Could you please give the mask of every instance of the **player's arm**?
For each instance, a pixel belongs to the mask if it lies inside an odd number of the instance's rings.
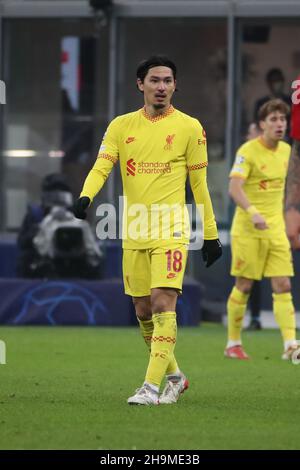
[[[288,171],[286,187],[285,215],[287,234],[291,242],[292,249],[300,249],[300,103],[298,104],[294,104],[292,108],[291,123],[291,136],[294,140],[292,147],[292,151]]]
[[[248,213],[251,220],[255,227],[260,230],[264,230],[268,228],[265,220],[258,211],[255,206],[251,205],[251,203],[247,197],[243,188],[245,182],[250,175],[252,166],[251,159],[248,154],[246,149],[243,144],[238,150],[232,169],[230,173],[229,194],[234,201],[240,208],[244,210]]]
[[[245,182],[245,178],[235,176],[231,176],[229,186],[229,194],[236,204],[248,213],[251,218],[252,222],[256,228],[260,230],[264,230],[268,228],[265,220],[254,206],[251,204],[244,191],[243,186]]]
[[[79,199],[75,202],[74,209],[74,213],[77,218],[84,219],[86,218],[86,211],[94,198],[102,188],[106,181],[114,165],[118,160],[118,150],[116,124],[115,120],[109,126],[102,141],[96,161],[85,180]]]
[[[218,238],[218,234],[216,222],[212,204],[207,184],[207,162],[206,139],[205,133],[200,124],[197,121],[191,135],[187,153],[187,161],[189,177],[191,187],[196,205],[203,207],[204,242],[202,250],[202,255],[207,267],[214,263],[222,254],[222,247]]]
[[[218,239],[218,234],[215,217],[211,200],[207,184],[207,168],[195,169],[191,168],[193,169],[189,169],[189,178],[191,187],[196,205],[203,206],[204,239],[207,240]]]

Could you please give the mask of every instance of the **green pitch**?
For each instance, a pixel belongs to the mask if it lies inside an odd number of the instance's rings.
[[[245,349],[254,358],[247,363],[223,358],[223,349],[225,341],[225,329],[218,325],[203,325],[199,328],[179,329],[177,355],[182,368],[190,380],[190,388],[176,405],[152,407],[129,407],[125,401],[142,382],[147,362],[146,348],[137,329],[28,327],[0,328],[0,338],[6,342],[7,352],[7,365],[0,365],[0,449],[7,449],[258,449],[300,449],[299,430],[300,417],[299,396],[300,366],[281,361],[281,342],[278,331],[266,331],[244,334]]]

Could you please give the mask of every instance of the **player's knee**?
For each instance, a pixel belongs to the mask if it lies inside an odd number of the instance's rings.
[[[167,299],[160,299],[158,300],[157,300],[152,303],[152,312],[154,313],[158,313],[168,311],[172,309],[169,307],[169,303],[165,300]]]
[[[142,321],[144,321],[151,320],[152,316],[151,306],[150,299],[145,299],[133,298],[133,302],[135,309],[137,318]]]
[[[151,296],[151,303],[152,313],[157,313],[171,311],[175,311],[178,292],[174,289],[153,289]]]
[[[147,321],[152,319],[152,314],[151,309],[149,313],[149,311],[139,310],[138,312],[136,309],[136,315],[139,320],[143,321]]]
[[[253,282],[252,280],[246,279],[237,279],[236,284],[236,288],[240,291],[245,294],[250,294],[252,288]]]
[[[276,278],[272,280],[272,284],[273,290],[275,293],[287,293],[291,291],[291,283],[289,278],[282,278],[276,279]]]
[[[176,303],[176,299],[168,297],[169,296],[163,296],[155,298],[151,302],[152,312],[155,313],[165,312],[170,311],[174,311],[175,309]]]

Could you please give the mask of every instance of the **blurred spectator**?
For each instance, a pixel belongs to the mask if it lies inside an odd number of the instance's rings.
[[[269,89],[269,94],[257,100],[254,107],[254,121],[258,123],[258,112],[262,105],[268,101],[272,99],[278,98],[285,102],[289,107],[291,104],[291,100],[290,96],[286,95],[284,92],[285,78],[283,73],[281,69],[277,68],[271,68],[267,73],[265,78],[267,85]]]
[[[248,141],[258,137],[261,133],[261,132],[256,122],[251,122],[248,127],[246,136],[246,140]]]
[[[82,223],[77,220],[72,213],[73,197],[64,176],[60,174],[50,174],[43,179],[41,189],[41,204],[29,204],[18,237],[19,256],[17,266],[17,274],[21,277],[39,278],[72,277],[84,277],[91,278],[99,276],[101,253],[92,234],[90,226],[87,222]]]

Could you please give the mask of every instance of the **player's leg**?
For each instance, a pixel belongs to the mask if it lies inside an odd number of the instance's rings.
[[[241,333],[243,322],[248,300],[254,280],[261,280],[264,259],[266,255],[266,246],[258,239],[239,237],[232,237],[231,246],[232,256],[231,275],[236,277],[236,281],[228,299],[227,305],[228,333],[228,338],[226,347],[224,354],[226,357],[240,359],[247,359],[249,358],[242,348]]]
[[[172,289],[152,289],[151,296],[152,315],[154,327],[152,339],[151,353],[148,367],[146,375],[146,382],[154,384],[159,387],[166,372],[173,354],[176,341],[176,336],[177,330],[175,308],[176,308],[177,294],[176,290]]]
[[[133,298],[133,300],[142,335],[150,351],[151,347],[151,339],[153,331],[152,313],[151,309],[150,294],[150,260],[148,250],[123,250],[123,276],[125,293]],[[135,394],[128,398],[128,404],[137,405],[154,405],[158,404],[158,391],[156,387],[152,388],[149,384],[143,384],[140,388],[136,390]]]
[[[251,290],[253,284],[253,280],[241,277],[238,277],[228,299],[227,305],[228,337],[226,348],[224,352],[225,357],[237,359],[249,359],[249,357],[244,351],[242,346],[241,333],[243,322],[248,300]]]
[[[177,296],[181,293],[183,279],[187,257],[187,249],[185,245],[181,245],[170,249],[160,249],[152,250],[151,255],[151,303],[153,316],[154,330],[153,334],[151,354],[146,376],[146,381],[154,382],[159,386],[165,374],[167,374],[167,384],[162,393],[160,399],[160,403],[166,404],[176,402],[181,394],[188,386],[188,382],[185,376],[180,370],[174,356],[177,332],[176,308]]]
[[[128,295],[132,297],[137,317],[142,335],[150,351],[151,345],[151,340],[153,329],[150,295],[150,285],[151,279],[149,250],[129,250],[123,249],[123,276],[125,292]]]
[[[149,351],[151,351],[151,342],[153,331],[153,324],[151,306],[151,302],[150,295],[146,296],[132,298],[135,309],[136,314],[142,336]]]
[[[296,335],[295,312],[291,291],[291,286],[290,277],[294,275],[290,246],[285,233],[282,237],[278,237],[270,242],[270,249],[265,268],[265,276],[271,278],[271,282],[273,293],[273,309],[275,317],[280,329],[284,345],[283,359],[290,359],[295,348],[297,349]]]
[[[140,329],[142,335],[149,352],[151,352],[151,345],[154,326],[152,317],[151,300],[150,295],[145,297],[133,297],[133,303],[135,308],[137,319],[139,323]],[[176,360],[174,354],[173,354],[167,369],[166,374],[174,374],[179,371],[178,365]]]
[[[284,352],[281,359],[290,360],[294,351],[300,349],[296,340],[296,330],[295,311],[291,291],[291,283],[289,277],[271,277],[271,282],[273,293],[273,309],[275,317],[280,329],[283,340],[284,348]]]
[[[142,335],[149,352],[151,352],[151,344],[154,326],[152,317],[151,302],[151,296],[145,296],[143,297],[133,297],[133,303],[135,308],[137,319],[139,323],[140,329]],[[179,371],[178,365],[175,358],[174,353],[172,356],[166,372],[167,376],[169,374],[173,375]]]
[[[160,404],[166,404],[176,403],[179,397],[188,387],[188,382],[184,374],[181,372],[176,363],[176,369],[173,365],[173,371],[170,371],[170,365],[173,361],[177,335],[176,306],[177,298],[178,294],[176,289],[160,288],[153,288],[151,295],[152,311],[157,313],[153,313],[154,330],[152,341],[152,346],[150,358],[146,375],[146,382],[155,383],[159,386],[165,374],[167,375],[167,383],[160,397]]]
[[[123,257],[123,267],[125,291],[127,294],[132,295],[134,305],[141,333],[148,348],[149,352],[151,352],[151,345],[154,326],[152,316],[150,295],[141,295],[143,294],[150,293],[150,259],[149,250],[124,250]],[[180,373],[174,354],[172,354],[170,360],[166,373],[169,374]],[[143,401],[145,397],[140,395],[144,390],[143,388],[139,389],[138,398],[130,397],[129,402],[134,403],[137,401]],[[157,390],[155,384],[150,383],[148,389],[155,385],[155,391]]]
[[[160,385],[163,378],[166,373],[168,366],[172,358],[174,358],[173,354],[176,341],[176,318],[175,311],[177,296],[177,292],[173,289],[155,289],[154,295],[152,289],[151,304],[153,307],[153,294],[155,307],[159,308],[161,313],[152,315],[153,323],[153,331],[151,341],[149,362],[143,386],[137,390],[135,394],[127,400],[129,404],[137,404],[142,405],[157,404]],[[138,300],[136,303],[141,307]]]
[[[137,319],[139,323],[141,333],[148,349],[151,355],[151,349],[154,326],[152,318],[151,303],[150,296],[144,296],[142,297],[133,297],[133,301],[135,308]],[[135,394],[128,399],[128,403],[134,405],[145,405],[158,404],[158,394],[159,390],[155,384],[149,383],[145,381],[142,387],[136,390]]]
[[[260,330],[262,329],[260,317],[261,303],[261,284],[259,281],[255,281],[252,288],[249,299],[249,306],[251,317],[250,322],[247,328],[248,331],[255,331]]]

